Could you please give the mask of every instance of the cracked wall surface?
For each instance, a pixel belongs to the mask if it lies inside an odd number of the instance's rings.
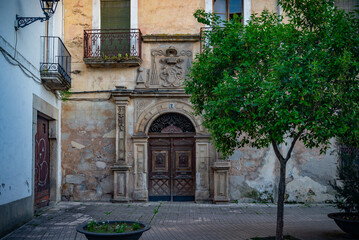
[[[325,202],[333,199],[333,192],[329,185],[329,181],[334,179],[336,174],[337,157],[335,153],[334,142],[332,142],[332,147],[328,150],[326,154],[320,154],[318,149],[307,149],[302,142],[298,142],[293,151],[291,159],[288,161],[286,171],[286,202]],[[272,202],[276,200],[277,194],[279,170],[279,164],[272,147],[263,149],[245,148],[238,149],[230,158],[231,165],[230,172],[230,196],[232,200],[253,201],[257,201]],[[282,152],[287,151],[286,147],[282,147]]]
[[[113,103],[105,102],[65,102],[63,105],[62,133],[63,131],[62,140],[62,200],[77,200],[86,201],[95,200],[108,201],[112,198],[113,186],[113,175],[109,167],[115,157],[115,134],[112,132],[115,127],[115,107]]]

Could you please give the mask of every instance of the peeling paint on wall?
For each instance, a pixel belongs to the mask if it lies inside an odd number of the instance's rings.
[[[333,152],[334,146],[325,155],[320,155],[319,149],[306,149],[302,142],[298,142],[293,152],[291,159],[287,162],[286,185],[286,202],[325,202],[334,199],[328,182],[334,178],[337,161],[337,156]],[[263,149],[240,148],[230,158],[231,162],[230,177],[230,187],[229,192],[232,200],[253,201],[276,201],[279,170],[279,163],[272,149],[273,148]],[[281,149],[286,152],[285,146]]]
[[[115,118],[115,105],[111,102],[75,102],[68,101],[63,104],[63,109],[62,130],[66,137],[62,139],[62,200],[99,201],[108,201],[112,198],[113,186],[112,170],[108,167],[115,161],[115,140],[112,136],[115,132],[116,125]]]

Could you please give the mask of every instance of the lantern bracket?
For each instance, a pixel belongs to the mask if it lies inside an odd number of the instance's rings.
[[[34,22],[38,21],[43,22],[48,20],[49,18],[49,16],[48,15],[44,17],[21,17],[18,15],[16,15],[15,29],[16,31],[20,28],[24,28],[25,26],[29,25]]]
[[[16,32],[19,28],[23,28],[32,23],[38,21],[43,22],[49,20],[51,16],[55,13],[57,6],[57,5],[60,0],[39,0],[41,8],[45,16],[43,17],[21,17],[18,15],[16,15],[15,26],[15,28]]]

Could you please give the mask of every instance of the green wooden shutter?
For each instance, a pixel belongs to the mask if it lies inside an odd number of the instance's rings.
[[[120,56],[125,57],[126,55],[130,57],[130,0],[101,0],[101,28],[105,31],[102,31],[101,38],[101,55],[109,57]],[[105,29],[114,29],[109,31],[104,30]],[[125,30],[118,30],[123,29]]]
[[[101,0],[101,29],[129,29],[130,27],[130,0]]]

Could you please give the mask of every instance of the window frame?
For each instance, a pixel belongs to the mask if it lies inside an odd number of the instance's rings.
[[[217,15],[218,14],[225,15],[227,23],[229,20],[230,22],[230,10],[229,6],[230,0],[225,0],[226,4],[225,9],[226,7],[226,12],[224,13],[219,13],[214,11],[214,7],[215,3],[216,0],[212,0],[212,12]],[[244,19],[244,0],[241,0],[241,12],[242,22]]]

